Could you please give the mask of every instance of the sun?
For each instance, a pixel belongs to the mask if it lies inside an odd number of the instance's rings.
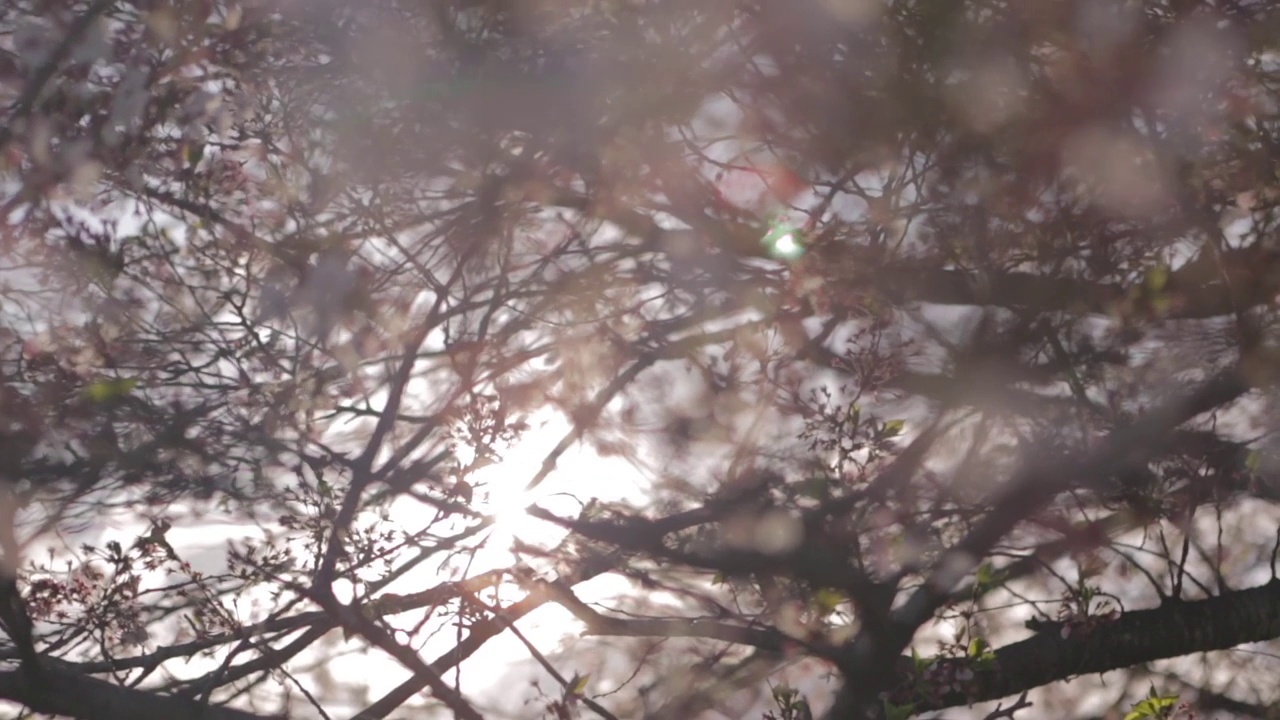
[[[531,490],[528,486],[560,443],[573,429],[571,421],[559,413],[547,411],[537,415],[530,423],[530,428],[492,464],[466,474],[465,480],[472,488],[470,508],[485,518],[488,526],[476,539],[475,552],[466,554],[467,573],[477,573],[509,566],[518,559],[513,549],[519,544],[548,549],[556,546],[569,531],[564,527],[532,516],[527,510],[534,505],[561,518],[575,519],[589,501],[638,503],[644,498],[637,468],[624,459],[616,457],[603,458],[587,443],[575,444],[556,458],[554,469]],[[422,516],[422,505],[412,498],[401,498],[395,502],[389,520],[414,526]],[[460,455],[464,465],[467,459],[465,449]]]
[[[498,476],[487,479],[484,483],[487,487],[487,497],[477,504],[477,509],[491,519],[493,530],[487,543],[495,550],[508,549],[518,540],[542,545],[549,538],[549,525],[528,513],[529,507],[540,500],[545,494],[537,490],[529,491],[522,486],[528,481],[512,468],[492,474]]]
[[[565,533],[563,529],[530,515],[528,509],[535,504],[558,514],[577,512],[565,505],[572,504],[572,494],[586,490],[580,481],[586,469],[579,453],[573,453],[573,458],[563,458],[552,473],[534,488],[528,489],[529,481],[536,476],[551,453],[572,428],[568,420],[557,414],[549,413],[530,425],[534,426],[495,463],[468,475],[468,481],[475,489],[474,509],[488,517],[492,522],[492,531],[485,543],[492,552],[508,552],[516,540],[542,546],[554,543]]]
[[[588,443],[576,443],[557,458],[554,469],[533,490],[527,489],[531,479],[537,477],[545,461],[573,428],[570,420],[550,410],[538,415],[528,431],[493,464],[467,474],[466,481],[474,488],[469,507],[486,518],[489,523],[468,550],[450,557],[447,567],[424,562],[410,569],[383,590],[392,593],[415,592],[440,583],[442,572],[455,580],[462,576],[475,577],[529,563],[534,558],[520,550],[520,544],[552,550],[569,534],[567,529],[531,516],[528,510],[531,504],[563,518],[576,518],[588,501],[641,503],[645,495],[640,470],[629,461],[615,456],[603,457]],[[525,638],[540,646],[553,646],[580,631],[580,623],[568,610],[550,603],[522,620],[521,631]],[[505,632],[468,663],[487,670],[525,652],[522,642]],[[631,581],[605,573],[574,590],[586,602],[594,602],[621,595]],[[450,635],[424,629],[418,616],[406,617],[396,627],[417,627],[416,636],[423,639],[423,652],[446,653],[450,648]],[[421,523],[424,511],[422,504],[407,495],[393,502],[389,521],[411,527]],[[505,581],[493,589],[509,602],[526,592],[516,582]],[[365,664],[352,672],[368,672]],[[372,675],[381,681],[382,674],[377,670]]]

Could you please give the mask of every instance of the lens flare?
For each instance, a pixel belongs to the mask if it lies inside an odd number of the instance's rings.
[[[773,228],[765,237],[763,242],[769,255],[777,259],[790,260],[798,258],[804,253],[804,249],[800,230],[788,224],[776,224]]]

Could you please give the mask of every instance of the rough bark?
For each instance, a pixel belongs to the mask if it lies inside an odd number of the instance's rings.
[[[1126,668],[1158,660],[1234,647],[1243,644],[1280,638],[1280,580],[1274,579],[1267,584],[1195,601],[1167,600],[1157,608],[1123,613],[1117,619],[1091,627],[1073,626],[1064,638],[1061,623],[1045,623],[1033,637],[996,649],[994,662],[983,668],[974,667],[965,659],[942,660],[940,664],[957,670],[968,663],[975,675],[963,691],[946,693],[934,698],[916,697],[911,700],[918,712],[1002,698],[1072,677]]]

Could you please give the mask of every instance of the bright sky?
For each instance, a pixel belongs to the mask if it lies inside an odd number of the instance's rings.
[[[563,516],[575,517],[585,500],[641,502],[640,473],[623,458],[603,458],[580,443],[566,451],[549,477],[531,493],[523,490],[549,452],[571,428],[563,417],[546,410],[534,417],[529,434],[505,455],[504,460],[477,472],[470,479],[477,488],[475,508],[486,513],[491,507],[499,521],[466,570],[472,576],[513,564],[510,546],[516,537],[537,545],[553,545],[564,532],[528,516],[523,510],[532,502]],[[363,694],[370,701],[393,689],[409,675],[399,664],[378,650],[354,652],[359,642],[321,642],[291,664],[295,667],[312,667],[357,691],[350,708],[357,711]],[[217,572],[224,568],[227,541],[263,538],[268,531],[251,524],[212,518],[175,524],[166,536],[179,554],[201,572]],[[494,639],[462,666],[464,690],[476,697],[523,697],[529,686],[503,688],[503,693],[485,692],[490,683],[500,682],[513,663],[530,657],[522,644],[509,632]],[[526,637],[546,653],[556,650],[566,636],[576,635],[581,626],[559,606],[547,606],[518,623]],[[148,529],[147,521],[134,517],[123,517],[89,534],[65,538],[68,548],[87,541],[100,547],[113,539],[127,548]],[[387,590],[402,593],[424,590],[446,580],[437,561],[422,563]],[[266,587],[229,598],[237,614],[248,621],[260,618],[273,607]],[[628,588],[627,580],[604,576],[579,587],[579,596],[589,603],[617,596]],[[410,532],[424,525],[423,506],[407,497],[392,504],[389,521]],[[168,668],[181,678],[194,678],[218,668],[222,657],[187,660]],[[458,638],[452,630],[435,634],[418,648],[425,659],[434,659],[451,648]],[[151,625],[153,642],[144,651],[172,642],[177,628],[171,623]],[[395,627],[412,627],[422,615],[408,612],[392,620]],[[160,587],[177,579],[154,572],[146,586]],[[508,602],[521,596],[520,590],[511,587],[502,594]],[[433,622],[418,637],[437,628]],[[571,675],[573,667],[561,669]]]

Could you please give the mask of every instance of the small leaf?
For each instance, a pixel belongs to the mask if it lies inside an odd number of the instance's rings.
[[[815,476],[802,481],[798,489],[801,496],[807,497],[816,500],[821,500],[826,499],[829,493],[830,483],[829,479],[824,477]]]
[[[968,655],[975,658],[982,656],[987,646],[985,640],[979,637],[975,637],[970,642],[968,648]]]
[[[990,563],[984,563],[978,567],[976,574],[976,580],[977,584],[980,588],[984,588],[993,582],[995,575],[994,571]]]
[[[886,720],[906,720],[914,714],[915,707],[914,703],[903,705],[896,705],[885,700],[884,704]]]
[[[1149,270],[1145,279],[1145,283],[1148,289],[1154,293],[1159,293],[1167,286],[1170,275],[1170,271],[1168,266],[1161,263]]]
[[[1247,456],[1245,464],[1246,470],[1251,473],[1257,473],[1261,466],[1263,460],[1262,453],[1258,450],[1255,449],[1250,451]]]
[[[913,646],[911,650],[911,655],[915,669],[918,675],[920,673],[931,664],[931,660],[927,658],[922,658]]]
[[[85,396],[91,401],[98,403],[108,402],[128,395],[138,384],[137,379],[124,378],[122,379],[104,380],[92,383],[85,388]]]
[[[579,696],[583,695],[590,681],[590,675],[576,676],[569,686],[570,694]]]
[[[185,149],[186,159],[189,167],[193,169],[199,164],[204,155],[205,147],[203,143],[189,143]]]
[[[1177,703],[1179,699],[1177,695],[1163,696],[1156,694],[1153,687],[1152,691],[1153,695],[1133,705],[1130,712],[1126,714],[1124,720],[1141,720],[1145,718],[1159,718],[1164,716],[1164,711]]]
[[[894,437],[901,433],[905,426],[905,421],[900,419],[896,419],[885,422],[883,429],[883,433],[885,437]]]
[[[821,588],[815,594],[814,601],[822,614],[828,614],[846,600],[844,594],[835,589],[827,588]]]

